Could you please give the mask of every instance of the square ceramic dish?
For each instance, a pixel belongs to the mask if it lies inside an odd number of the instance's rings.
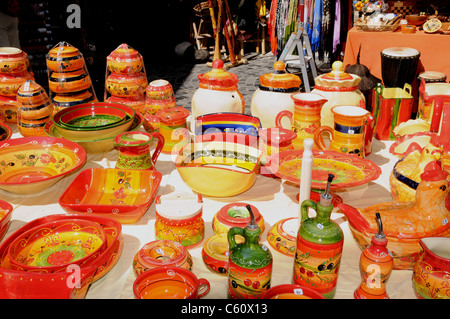
[[[59,203],[67,213],[87,213],[104,217],[112,218],[124,224],[135,223],[144,215],[152,203],[158,190],[162,176],[160,172],[153,170],[128,170],[108,168],[93,168],[82,171],[74,180],[65,191],[59,199]]]

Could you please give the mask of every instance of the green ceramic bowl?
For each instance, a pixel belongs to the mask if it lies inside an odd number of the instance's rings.
[[[60,125],[69,129],[86,130],[96,130],[119,124],[127,119],[127,114],[124,110],[111,106],[98,106],[96,107],[90,107],[80,108],[67,112],[60,117],[59,121]]]

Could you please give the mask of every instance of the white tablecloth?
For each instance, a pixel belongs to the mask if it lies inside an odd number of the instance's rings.
[[[205,240],[213,235],[212,220],[215,213],[226,204],[236,202],[247,202],[257,207],[265,221],[265,230],[261,237],[263,243],[272,251],[273,259],[272,287],[277,285],[292,283],[293,259],[274,250],[267,242],[267,233],[274,224],[282,219],[299,216],[299,206],[295,199],[300,189],[289,182],[260,175],[250,190],[237,196],[225,198],[212,198],[203,196],[203,218],[205,222]],[[135,277],[132,267],[132,262],[135,254],[145,244],[155,239],[154,227],[155,221],[155,203],[136,224],[123,224],[124,249],[116,265],[102,278],[91,285],[86,296],[89,299],[123,299],[134,298],[132,288]],[[113,150],[105,154],[88,154],[86,164],[80,171],[64,178],[48,189],[38,194],[23,196],[0,190],[0,197],[14,206],[11,225],[5,238],[22,225],[34,219],[51,214],[65,214],[64,210],[58,203],[58,199],[81,170],[97,167],[114,168],[118,151]],[[373,152],[368,158],[381,167],[383,173],[377,180],[362,186],[334,191],[348,204],[357,207],[366,207],[374,204],[391,200],[389,188],[389,175],[397,158],[389,152],[390,141],[382,142],[374,139]],[[358,287],[360,280],[359,262],[361,251],[357,246],[350,232],[347,219],[343,214],[337,213],[335,209],[332,214],[332,219],[339,224],[344,233],[344,246],[335,299],[352,299],[354,290]],[[210,271],[203,262],[201,257],[202,245],[189,250],[193,260],[193,272],[200,278],[206,278],[211,284],[210,292],[203,299],[227,299],[227,280],[225,276]],[[165,194],[174,191],[192,191],[182,180],[174,166],[171,156],[161,154],[156,164],[156,169],[162,173],[163,177],[158,194]],[[392,299],[403,299],[416,298],[412,286],[412,270],[393,270],[387,285],[387,292]],[[13,138],[21,138],[16,126],[12,125],[14,134]]]

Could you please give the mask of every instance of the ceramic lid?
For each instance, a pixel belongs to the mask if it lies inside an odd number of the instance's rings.
[[[179,220],[185,219],[193,217],[198,214],[202,211],[203,204],[201,199],[198,195],[187,193],[176,192],[160,196],[156,204],[156,212],[163,217],[170,219],[174,219]]]
[[[223,61],[218,59],[213,61],[212,70],[198,76],[200,82],[198,87],[205,89],[229,91],[237,90],[238,78],[237,74],[229,73],[223,69]]]
[[[32,80],[28,80],[24,82],[24,83],[19,89],[17,94],[19,95],[23,95],[27,96],[40,94],[45,92],[44,91],[43,88],[38,84]]]
[[[299,90],[299,87],[302,82],[298,76],[293,74],[287,73],[285,67],[285,63],[281,61],[276,61],[273,66],[273,72],[265,74],[259,77],[260,85],[260,89],[263,90],[282,92],[295,92]]]
[[[315,85],[325,87],[353,87],[358,86],[361,79],[358,75],[351,74],[344,72],[343,62],[339,61],[335,61],[332,65],[332,71],[329,73],[321,75],[315,78]]]
[[[107,59],[123,60],[140,58],[140,53],[131,47],[124,43],[120,45],[115,49],[115,50],[111,52]]]
[[[184,107],[180,106],[181,107],[167,108],[163,109],[157,112],[156,115],[162,123],[170,123],[182,121],[186,119],[190,114],[190,112],[186,109]]]
[[[64,41],[63,41],[61,42],[60,42],[54,47],[49,51],[48,55],[52,57],[64,57],[80,55],[81,54],[78,49],[74,47],[68,43]]]

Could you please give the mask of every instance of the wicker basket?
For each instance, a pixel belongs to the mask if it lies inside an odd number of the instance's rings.
[[[369,24],[371,25],[366,24],[361,21],[356,21],[355,24],[356,28],[360,31],[379,32],[393,32],[399,27],[400,23],[400,22],[390,25],[382,24],[376,25],[378,24]]]

